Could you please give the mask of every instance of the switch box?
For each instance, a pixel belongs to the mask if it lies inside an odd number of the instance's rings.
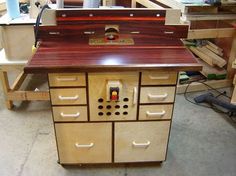
[[[123,97],[121,96],[122,90],[122,85],[120,81],[109,80],[111,81],[107,81],[106,92],[106,97],[107,101],[119,101],[120,97]]]

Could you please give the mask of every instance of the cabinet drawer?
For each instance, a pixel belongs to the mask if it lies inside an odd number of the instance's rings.
[[[85,106],[57,106],[52,108],[53,112],[54,121],[58,122],[63,121],[86,121],[88,120],[87,115],[87,107]]]
[[[141,90],[140,103],[153,103],[174,102],[175,91],[175,87],[174,86],[172,87],[142,87]]]
[[[144,71],[146,72],[142,72],[141,86],[142,85],[174,85],[176,84],[177,76],[177,72],[166,72],[150,71]]]
[[[165,160],[170,126],[170,121],[159,121],[155,122],[131,122],[127,123],[119,122],[115,123],[115,157],[114,155],[115,162],[133,162],[156,161],[161,161]]]
[[[82,104],[86,104],[86,89],[84,88],[66,88],[62,89],[50,89],[51,99],[52,104],[55,105],[65,105]]]
[[[85,86],[86,84],[85,78],[85,74],[83,73],[58,73],[60,74],[54,73],[52,73],[48,75],[49,81],[49,85],[52,87],[66,87],[81,86]]]
[[[111,154],[112,150],[111,151],[112,135],[112,127],[111,123],[72,123],[68,124],[64,123],[55,124],[57,142],[59,155],[60,163],[64,164],[83,163],[107,163],[111,162],[111,158],[112,158]]]
[[[167,119],[171,119],[172,115],[173,107],[173,105],[141,105],[139,109],[139,120],[146,120]]]

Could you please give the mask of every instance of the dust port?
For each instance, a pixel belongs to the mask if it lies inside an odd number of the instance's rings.
[[[99,104],[98,109],[103,109],[103,107],[104,106],[100,105]]]
[[[118,109],[120,108],[120,105],[116,105],[115,108]]]
[[[123,101],[125,102],[129,101],[129,98],[124,98]]]
[[[124,105],[123,108],[128,108],[128,105]]]
[[[107,112],[106,115],[109,116],[111,115],[111,112]]]
[[[115,112],[115,115],[120,115],[120,112]]]
[[[99,116],[103,116],[103,112],[99,112],[98,114]]]
[[[99,98],[98,101],[99,103],[100,101],[100,103],[104,101],[103,98]]]
[[[123,112],[123,115],[128,115],[128,112],[124,111],[126,112]]]

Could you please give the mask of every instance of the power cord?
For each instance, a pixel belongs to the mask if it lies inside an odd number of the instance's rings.
[[[189,86],[193,83],[200,83],[204,85],[210,89],[211,90],[213,90],[219,94],[215,97],[218,98],[221,96],[227,97],[229,99],[232,97],[227,96],[225,90],[224,92],[220,92],[220,91],[216,89],[204,82],[204,81],[206,81],[205,79],[202,83],[202,81],[194,81],[188,84],[185,90],[184,94],[185,100],[195,105],[211,109],[218,113],[229,115],[228,116],[235,124],[236,122],[236,120],[233,120],[235,119],[231,117],[234,115],[232,112],[226,112],[220,109],[216,106],[212,104],[208,106],[207,105],[203,105],[195,102],[189,99],[190,98],[186,95],[190,92],[188,92]]]
[[[43,6],[37,17],[35,25],[35,31],[34,29],[35,35],[35,41],[34,46],[37,47],[38,38],[38,34],[40,22],[42,15],[43,11],[46,9],[50,9],[50,8],[47,4]]]

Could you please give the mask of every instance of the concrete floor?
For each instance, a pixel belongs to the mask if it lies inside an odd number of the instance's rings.
[[[1,90],[0,99],[0,176],[80,176],[84,175],[97,176],[104,176],[108,175],[119,176],[152,176],[156,175],[177,176],[236,176],[236,124],[231,121],[227,116],[217,113],[212,110],[194,105],[186,101],[182,95],[177,95],[174,113],[174,119],[172,125],[171,135],[167,159],[162,165],[146,166],[93,167],[84,168],[74,167],[68,167],[64,168],[57,163],[57,154],[49,102],[42,102],[18,103],[14,111],[10,111],[5,108],[3,95]],[[197,94],[190,94],[191,97]]]

